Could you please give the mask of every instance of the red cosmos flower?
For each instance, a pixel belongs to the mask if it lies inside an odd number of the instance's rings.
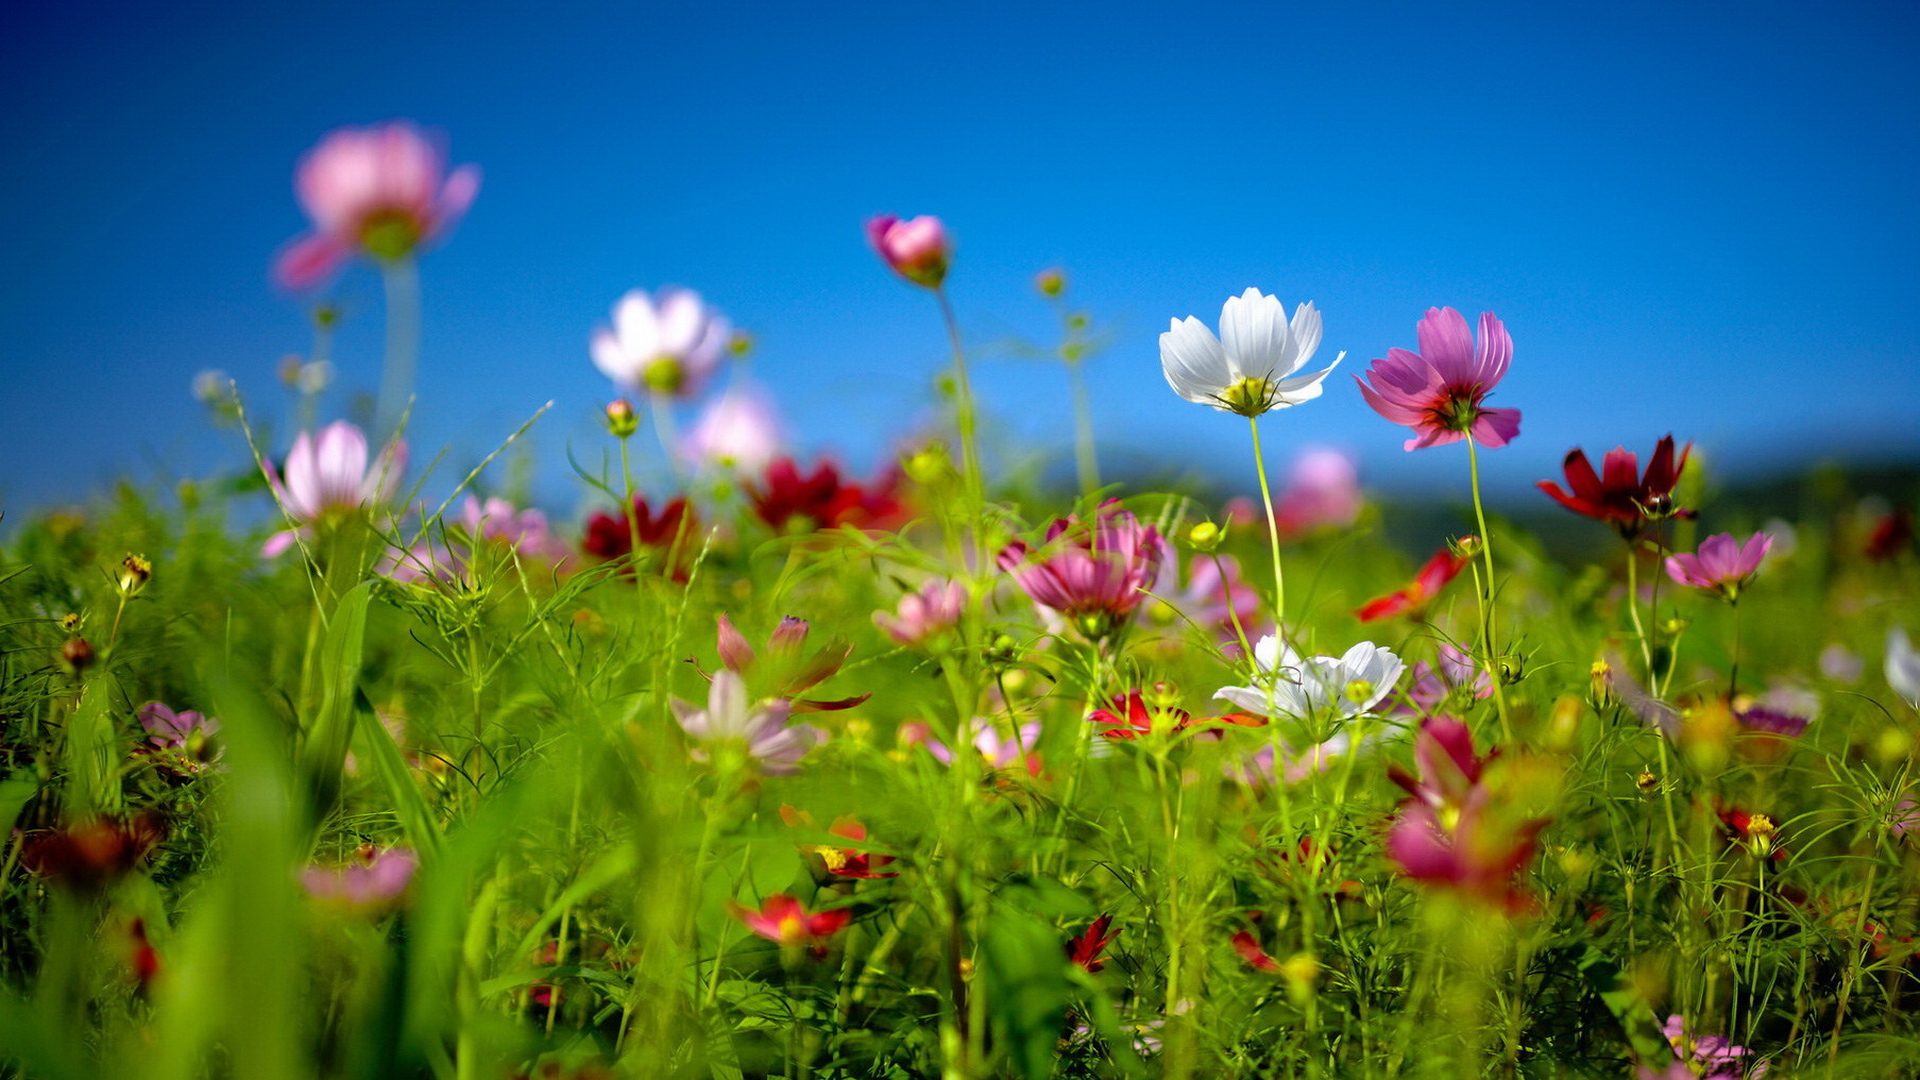
[[[1553,481],[1538,481],[1538,488],[1568,510],[1613,525],[1625,538],[1632,539],[1647,522],[1670,516],[1691,516],[1690,512],[1674,508],[1671,493],[1685,467],[1691,448],[1690,442],[1676,457],[1671,433],[1660,440],[1644,474],[1639,473],[1637,456],[1620,446],[1605,454],[1602,473],[1597,475],[1582,449],[1576,448],[1569,452],[1562,464],[1570,494]]]
[[[1093,921],[1085,931],[1065,944],[1065,951],[1068,959],[1090,973],[1097,973],[1104,969],[1105,961],[1101,955],[1112,941],[1117,938],[1119,930],[1108,931],[1113,918],[1112,914],[1103,914]]]
[[[899,523],[906,510],[896,494],[900,477],[897,469],[888,469],[869,489],[843,478],[832,461],[818,461],[810,474],[802,475],[792,457],[781,457],[768,465],[761,484],[746,484],[747,495],[758,517],[778,532],[795,533],[837,528],[846,525],[880,530]]]
[[[1738,806],[1718,808],[1717,814],[1725,828],[1727,840],[1740,844],[1756,857],[1781,863],[1787,856],[1787,849],[1778,843],[1779,829],[1773,818],[1767,814],[1751,812]]]
[[[755,934],[787,948],[806,947],[817,960],[828,954],[828,939],[848,925],[851,919],[851,910],[843,908],[809,914],[799,901],[787,894],[775,894],[766,898],[759,911],[729,901],[729,911]]]
[[[1111,699],[1112,709],[1096,709],[1088,717],[1088,721],[1101,726],[1100,735],[1111,740],[1126,741],[1154,734],[1177,735],[1197,726],[1222,723],[1251,727],[1264,726],[1268,720],[1243,713],[1229,713],[1220,717],[1195,719],[1185,710],[1173,707],[1149,707],[1139,689]]]
[[[1481,758],[1474,753],[1470,734],[1460,721],[1443,717],[1425,722],[1416,737],[1415,757],[1422,776],[1417,782],[1397,767],[1388,774],[1412,796],[1390,828],[1385,845],[1387,854],[1407,878],[1461,892],[1500,905],[1511,913],[1523,909],[1528,902],[1511,879],[1532,858],[1535,840],[1546,821],[1515,822],[1493,802],[1493,794],[1481,783],[1485,767],[1494,755]]]
[[[1915,539],[1915,524],[1911,513],[1904,507],[1883,516],[1877,521],[1864,546],[1864,553],[1868,559],[1877,562],[1889,561],[1913,547]]]
[[[150,812],[123,821],[103,817],[27,838],[21,846],[20,860],[29,870],[81,892],[98,892],[134,870],[164,838],[164,827],[158,816]]]
[[[1471,561],[1467,556],[1459,554],[1451,546],[1436,553],[1420,570],[1412,583],[1402,589],[1371,601],[1356,610],[1359,621],[1370,622],[1401,615],[1417,619],[1423,616],[1427,606]]]
[[[666,503],[656,515],[649,506],[644,496],[637,494],[633,497],[634,523],[619,513],[596,512],[588,519],[582,543],[583,552],[604,560],[612,560],[632,553],[633,533],[637,530],[641,546],[666,549],[673,546],[678,537],[683,553],[691,546],[688,539],[695,533],[697,526],[685,498],[676,498]]]
[[[1233,948],[1249,966],[1262,973],[1277,974],[1282,970],[1280,964],[1270,955],[1263,950],[1255,937],[1251,932],[1243,930],[1232,936],[1231,943]]]
[[[895,861],[892,855],[870,854],[863,850],[825,845],[805,845],[802,850],[821,859],[828,873],[840,877],[860,879],[881,879],[897,877],[899,872],[884,872],[878,869]],[[864,842],[868,835],[865,826],[855,818],[844,816],[836,819],[828,833],[857,842]],[[788,826],[796,828],[813,828],[814,822],[811,814],[783,804],[779,813]]]

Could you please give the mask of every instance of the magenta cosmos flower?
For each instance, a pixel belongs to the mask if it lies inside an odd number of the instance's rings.
[[[1390,421],[1411,427],[1416,434],[1404,444],[1407,451],[1455,442],[1470,434],[1474,441],[1486,447],[1503,447],[1520,433],[1520,411],[1513,408],[1483,408],[1483,400],[1506,373],[1512,357],[1512,339],[1492,312],[1481,313],[1478,346],[1462,314],[1450,307],[1430,309],[1417,326],[1420,353],[1392,347],[1386,358],[1374,360],[1367,375],[1371,382],[1355,380],[1371,408]]]
[[[378,909],[399,899],[405,892],[419,866],[417,854],[405,848],[392,848],[381,851],[362,850],[358,862],[339,867],[313,866],[303,872],[302,881],[305,888],[316,900],[337,903],[360,909]]]
[[[1671,578],[1680,584],[1715,592],[1730,601],[1736,600],[1739,591],[1757,570],[1772,546],[1773,536],[1760,531],[1741,544],[1730,534],[1716,534],[1701,543],[1697,552],[1671,555],[1665,562]]]
[[[1001,550],[996,561],[1037,604],[1061,615],[1090,637],[1103,637],[1131,617],[1157,578],[1166,550],[1164,538],[1152,527],[1141,523],[1115,501],[1103,505],[1092,528],[1073,517],[1055,520],[1046,533],[1046,546],[1037,553],[1017,539]]]
[[[448,231],[469,208],[480,186],[479,168],[464,164],[447,175],[440,140],[426,135],[408,121],[396,121],[368,128],[344,128],[334,131],[300,160],[296,176],[296,197],[314,225],[314,231],[293,241],[276,259],[275,275],[282,284],[299,290],[320,284],[349,256],[359,251],[383,263],[399,260]]]
[[[269,485],[288,516],[299,526],[278,533],[269,539],[262,552],[265,557],[277,557],[308,531],[306,527],[333,513],[348,512],[389,499],[397,487],[407,459],[405,442],[395,439],[369,468],[367,439],[359,429],[346,421],[337,421],[321,430],[317,438],[303,432],[298,436],[284,464],[284,480],[268,463],[264,466]]]
[[[871,218],[866,225],[869,242],[891,269],[910,282],[932,289],[940,288],[948,271],[952,247],[940,218],[928,215],[903,220],[890,214]]]

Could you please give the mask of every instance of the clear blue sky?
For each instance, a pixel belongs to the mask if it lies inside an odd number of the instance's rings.
[[[759,339],[754,371],[776,393],[803,446],[871,466],[924,407],[945,344],[929,298],[891,277],[864,246],[860,223],[874,212],[939,213],[959,239],[952,294],[976,343],[1051,333],[1051,314],[1029,291],[1035,270],[1064,264],[1077,302],[1116,333],[1090,370],[1104,447],[1233,478],[1247,471],[1243,423],[1178,400],[1161,380],[1155,339],[1172,315],[1215,320],[1224,297],[1251,284],[1325,312],[1325,356],[1344,348],[1350,373],[1412,335],[1429,304],[1498,312],[1516,340],[1515,363],[1495,402],[1525,411],[1523,436],[1490,464],[1507,489],[1555,474],[1569,446],[1640,448],[1672,429],[1732,468],[1760,469],[1811,454],[1920,457],[1915,309],[1920,293],[1920,8],[1912,4],[1026,4],[557,5],[534,17],[480,4],[19,4],[0,21],[0,401],[0,499],[19,510],[80,496],[119,474],[150,478],[235,457],[232,434],[210,432],[187,386],[201,368],[226,368],[264,410],[282,407],[273,365],[309,343],[303,307],[268,283],[270,256],[305,224],[290,192],[293,162],[332,127],[407,117],[447,133],[454,161],[481,164],[485,183],[467,221],[422,266],[427,307],[417,447],[469,462],[549,398],[558,404],[538,433],[541,498],[565,514],[580,504],[562,450],[598,458],[595,412],[609,388],[588,360],[586,338],[624,289],[677,283],[698,289]],[[1270,424],[1276,465],[1296,443],[1331,442],[1358,451],[1370,484],[1460,486],[1460,447],[1402,454],[1403,431],[1374,416],[1342,373],[1325,397]],[[990,415],[1027,446],[1067,451],[1071,413],[1058,370],[984,353],[977,378]],[[338,359],[343,383],[371,389],[379,380],[379,280],[359,267],[338,288],[351,316]]]

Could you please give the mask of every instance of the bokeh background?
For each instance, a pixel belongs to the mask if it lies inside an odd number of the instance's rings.
[[[946,341],[929,297],[893,278],[865,246],[860,225],[872,213],[940,214],[959,242],[950,287],[977,357],[978,386],[1008,462],[1071,461],[1071,412],[1064,373],[1011,345],[1053,340],[1057,322],[1029,284],[1036,270],[1060,265],[1109,345],[1088,367],[1108,472],[1156,468],[1250,489],[1243,422],[1179,401],[1161,380],[1156,338],[1171,316],[1216,320],[1222,300],[1251,284],[1325,312],[1324,357],[1347,350],[1346,373],[1412,338],[1428,305],[1497,311],[1516,339],[1515,366],[1494,401],[1524,410],[1523,437],[1487,460],[1496,493],[1519,494],[1574,446],[1648,448],[1665,431],[1695,441],[1723,476],[1767,477],[1827,458],[1873,465],[1920,459],[1915,330],[1920,240],[1920,8],[1910,3],[1740,4],[693,4],[505,6],[250,3],[12,5],[0,20],[0,415],[0,506],[21,510],[80,499],[121,477],[157,484],[240,458],[238,435],[211,427],[189,384],[202,369],[226,369],[261,415],[286,416],[276,363],[309,347],[308,302],[270,284],[270,257],[306,226],[290,190],[295,159],[333,127],[407,117],[446,134],[452,162],[480,164],[485,182],[469,217],[423,264],[426,315],[415,441],[419,461],[449,447],[448,469],[479,458],[546,400],[557,404],[533,435],[533,491],[563,515],[583,503],[565,451],[596,462],[605,442],[594,417],[611,390],[587,358],[587,336],[628,287],[694,287],[758,340],[752,371],[776,395],[798,449],[871,468],[930,412]],[[1353,450],[1373,488],[1459,493],[1461,448],[1403,454],[1404,432],[1371,414],[1343,373],[1324,399],[1269,424],[1276,464],[1307,442]],[[381,294],[376,272],[357,266],[330,294],[345,313],[331,413],[379,382]]]

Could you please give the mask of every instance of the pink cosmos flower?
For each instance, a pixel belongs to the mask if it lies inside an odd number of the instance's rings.
[[[1682,553],[1667,557],[1666,567],[1671,578],[1680,584],[1715,592],[1730,601],[1737,599],[1738,593],[1756,571],[1772,547],[1774,539],[1769,533],[1755,533],[1743,545],[1730,534],[1716,534],[1701,543],[1697,553]]]
[[[288,288],[305,289],[322,283],[349,256],[358,250],[383,263],[399,260],[448,231],[467,211],[479,189],[480,172],[474,165],[463,165],[441,179],[446,166],[440,140],[425,134],[406,120],[365,128],[342,128],[331,133],[301,159],[296,173],[296,193],[315,230],[289,244],[276,259],[275,277]]]
[[[368,444],[361,430],[346,421],[337,421],[322,429],[317,439],[304,432],[298,436],[286,460],[284,482],[269,462],[264,468],[270,486],[287,514],[300,526],[274,534],[261,551],[265,557],[275,557],[294,544],[296,537],[308,535],[306,528],[331,513],[346,512],[389,499],[397,487],[408,457],[404,441],[394,440],[368,470]]]
[[[1512,356],[1512,339],[1492,312],[1481,313],[1478,346],[1463,316],[1451,307],[1429,309],[1417,327],[1420,353],[1392,347],[1386,358],[1374,360],[1368,373],[1371,384],[1355,377],[1366,402],[1387,420],[1411,427],[1416,434],[1404,444],[1407,451],[1455,442],[1470,434],[1479,445],[1500,448],[1519,435],[1521,413],[1516,409],[1483,407],[1483,400],[1506,373]]]
[[[1041,773],[1041,761],[1036,751],[1041,733],[1041,725],[1035,721],[1020,725],[1012,738],[1005,737],[996,726],[986,718],[976,717],[970,725],[971,743],[989,768],[1001,771],[1020,766],[1032,777]],[[920,745],[936,760],[945,765],[953,765],[954,755],[951,749],[932,735],[929,726],[923,722],[913,721],[901,725],[898,736],[905,745]]]
[[[520,558],[560,565],[572,555],[571,546],[551,532],[545,515],[537,509],[518,510],[504,499],[490,498],[484,501],[469,495],[458,518],[461,534],[454,538],[452,551],[438,541],[425,541],[402,554],[391,556],[381,572],[397,581],[410,582],[431,578],[452,582],[463,578],[478,545],[491,543],[516,552]]]
[[[798,772],[798,762],[823,737],[817,729],[807,725],[789,725],[792,703],[776,698],[754,707],[741,676],[726,669],[713,675],[706,710],[676,698],[670,703],[683,731],[697,743],[691,753],[696,761],[710,761],[715,750],[731,749],[743,752],[746,758],[759,762],[762,770],[769,775],[791,775]]]
[[[149,743],[156,749],[183,749],[197,736],[203,738],[218,732],[220,727],[217,720],[191,710],[177,712],[160,702],[150,702],[141,709],[138,719],[149,737]]]
[[[1178,579],[1179,568],[1175,560],[1166,560],[1150,590],[1155,594],[1168,600],[1177,611],[1198,626],[1213,632],[1224,642],[1237,638],[1233,622],[1237,618],[1242,629],[1251,635],[1258,632],[1261,600],[1258,593],[1244,581],[1238,562],[1232,555],[1196,556],[1190,563],[1187,585],[1182,589]]]
[[[1406,695],[1419,711],[1431,713],[1442,705],[1458,690],[1470,687],[1473,698],[1483,699],[1492,695],[1492,684],[1486,672],[1480,668],[1468,653],[1448,643],[1443,642],[1438,645],[1439,661],[1438,666],[1420,660],[1413,668],[1413,684]]]
[[[706,406],[694,427],[682,441],[680,450],[683,457],[693,463],[714,465],[756,475],[764,471],[783,451],[784,439],[779,419],[769,395],[756,384],[743,382],[736,376],[726,392]]]
[[[1090,637],[1103,637],[1131,618],[1157,576],[1166,550],[1165,541],[1153,527],[1141,523],[1112,500],[1102,507],[1091,529],[1075,517],[1054,520],[1046,535],[1046,545],[1037,554],[1022,541],[1013,541],[1000,552],[996,561],[1035,602],[1070,620]]]
[[[1728,1037],[1697,1035],[1692,1032],[1683,1017],[1672,1014],[1663,1026],[1663,1033],[1680,1059],[1679,1065],[1686,1069],[1685,1075],[1710,1080],[1759,1080],[1769,1072],[1769,1064],[1748,1048],[1732,1045]]]
[[[958,624],[964,611],[967,595],[964,586],[951,580],[933,579],[924,584],[919,591],[907,594],[900,600],[895,614],[877,610],[873,616],[874,622],[890,638],[899,644],[910,647],[921,644]]]
[[[317,900],[341,903],[357,908],[379,908],[398,899],[405,892],[420,862],[413,851],[403,848],[391,848],[376,852],[369,849],[362,852],[359,862],[338,867],[311,866],[301,876],[307,892]]]
[[[668,287],[651,296],[640,288],[627,292],[613,308],[613,327],[596,329],[590,346],[593,363],[619,387],[634,391],[643,390],[684,399],[696,396],[721,365],[732,332],[729,322],[691,290]]]
[[[940,288],[948,271],[951,253],[951,245],[943,224],[938,217],[922,216],[904,220],[889,214],[871,218],[866,225],[867,236],[874,249],[893,270],[908,281],[932,289]]]
[[[1349,526],[1358,518],[1363,502],[1358,483],[1358,471],[1354,460],[1342,451],[1326,448],[1313,448],[1302,453],[1294,462],[1285,488],[1275,503],[1276,522],[1282,537],[1296,537]]]

